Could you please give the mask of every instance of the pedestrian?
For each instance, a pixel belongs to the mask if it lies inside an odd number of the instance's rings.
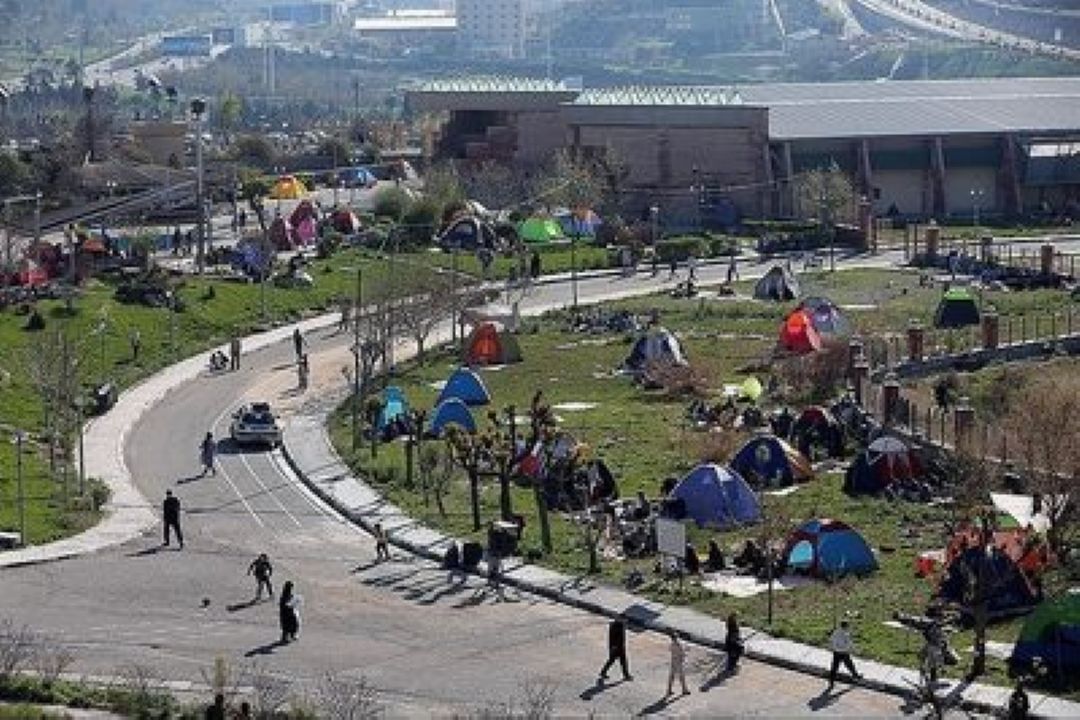
[[[251,705],[248,701],[242,701],[239,710],[235,716],[236,720],[249,720],[253,717]]]
[[[651,257],[651,263],[652,277],[656,277],[659,272],[659,254],[654,247]]]
[[[139,361],[139,356],[141,348],[141,334],[138,328],[132,330],[129,340],[132,352],[132,363],[136,365]]]
[[[246,228],[247,220],[247,213],[245,209],[241,209],[239,213],[239,225],[241,229]]]
[[[377,561],[390,560],[390,556],[387,537],[381,523],[378,522],[374,524],[373,533],[375,541],[376,557]]]
[[[225,697],[223,693],[216,693],[213,704],[206,708],[204,715],[205,720],[226,720]]]
[[[726,623],[726,632],[724,644],[724,648],[727,654],[726,670],[729,674],[735,672],[744,649],[736,613],[733,612],[728,615]]]
[[[542,261],[539,252],[534,250],[531,257],[530,268],[531,277],[535,280],[539,278],[541,274],[541,267]]]
[[[632,680],[629,669],[626,651],[626,623],[621,615],[609,623],[608,644],[608,658],[600,673],[600,680],[606,680],[608,670],[617,659],[620,663],[625,682]]]
[[[352,304],[350,300],[343,298],[340,304],[340,316],[337,330],[340,333],[347,332],[350,328],[351,324]]]
[[[300,616],[299,609],[302,603],[302,597],[294,593],[294,586],[291,580],[284,583],[279,601],[279,620],[281,632],[281,644],[286,644],[297,639],[300,627]]]
[[[529,259],[526,251],[523,247],[519,252],[518,257],[518,276],[521,280],[523,285],[528,285],[529,275]]]
[[[207,472],[216,476],[216,467],[214,462],[216,451],[216,444],[212,432],[208,431],[200,445],[200,457],[203,468],[200,477],[206,476]]]
[[[854,649],[854,643],[848,621],[841,620],[838,627],[832,633],[829,643],[833,654],[829,676],[829,690],[833,687],[838,669],[843,665],[856,680],[862,677],[855,669],[851,655]]]
[[[174,257],[179,254],[183,240],[183,236],[179,226],[175,226],[172,238],[172,244],[171,253]]]
[[[248,569],[248,575],[254,575],[257,582],[256,601],[261,600],[263,587],[265,586],[269,597],[273,598],[274,594],[270,578],[271,578],[273,571],[272,565],[266,553],[262,553],[251,563]]]
[[[1027,720],[1030,716],[1030,701],[1022,682],[1018,682],[1009,698],[1007,710],[1007,716],[1008,720]]]
[[[302,334],[299,328],[294,328],[293,341],[295,353],[298,361],[304,353],[305,342]]]
[[[481,247],[478,251],[478,260],[481,266],[482,272],[482,276],[485,281],[490,280],[491,268],[494,258],[492,250],[486,247]]]
[[[731,256],[727,272],[727,283],[730,284],[738,279],[737,259],[733,252]]]
[[[180,524],[181,503],[179,499],[173,494],[171,490],[167,490],[165,499],[163,503],[164,546],[170,546],[170,529],[175,533],[180,549],[183,549],[184,545],[183,536]]]
[[[298,385],[300,390],[305,390],[308,388],[309,374],[310,370],[309,367],[308,356],[304,354],[299,357],[297,365],[298,377]]]
[[[688,269],[688,280],[693,283],[696,279],[696,273],[698,262],[698,260],[695,255],[691,254],[688,259],[687,263]]]
[[[194,244],[194,235],[192,230],[188,230],[185,235],[185,242],[184,255],[190,255],[192,251]]]
[[[240,369],[241,347],[241,341],[238,336],[234,336],[230,342],[230,370],[236,371]]]
[[[669,632],[670,640],[669,648],[670,652],[670,662],[668,682],[666,696],[673,695],[673,685],[674,681],[678,676],[682,689],[682,694],[686,696],[690,692],[687,686],[685,676],[685,650],[680,641],[676,632],[673,630]]]
[[[669,261],[669,267],[670,271],[669,275],[669,279],[675,278],[677,273],[678,267],[678,259],[674,254]]]

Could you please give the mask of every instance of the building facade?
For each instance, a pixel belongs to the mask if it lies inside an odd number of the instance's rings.
[[[475,57],[517,59],[524,56],[526,25],[525,0],[457,0],[456,9],[458,32],[458,49],[461,54]]]

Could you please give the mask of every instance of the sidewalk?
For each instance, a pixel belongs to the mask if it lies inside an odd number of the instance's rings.
[[[458,541],[412,519],[360,479],[356,478],[333,449],[324,426],[333,403],[325,402],[322,409],[292,418],[284,431],[283,450],[288,462],[309,487],[339,512],[368,531],[379,521],[395,546],[433,561],[441,561],[450,544]],[[504,564],[503,581],[522,590],[604,616],[625,616],[642,627],[661,632],[674,631],[695,644],[722,651],[725,631],[723,620],[693,610],[652,602],[615,587],[594,584],[589,578],[575,578],[515,560]],[[746,627],[746,656],[763,662],[822,677],[828,676],[832,653],[824,649],[774,637]],[[943,680],[939,692],[940,696],[961,697],[964,708],[996,714],[1007,706],[1010,688]],[[863,659],[857,664],[864,677],[862,686],[907,698],[918,679],[917,671]],[[1031,693],[1032,717],[1080,717],[1080,704]]]

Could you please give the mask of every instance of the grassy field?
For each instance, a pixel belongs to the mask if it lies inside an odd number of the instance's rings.
[[[519,337],[525,362],[482,372],[498,410],[510,404],[526,409],[533,392],[540,388],[561,419],[561,427],[589,446],[594,457],[602,457],[616,475],[622,497],[632,497],[639,489],[656,498],[664,478],[682,475],[697,463],[707,436],[684,421],[685,402],[642,390],[612,371],[630,351],[630,336],[572,334],[564,330],[564,318],[554,313]],[[889,662],[912,665],[921,643],[916,635],[884,625],[894,610],[913,612],[923,608],[934,587],[913,573],[917,553],[943,547],[949,511],[939,507],[844,495],[840,472],[826,473],[786,497],[766,497],[768,510],[795,523],[817,516],[842,518],[863,532],[880,557],[881,569],[870,578],[831,585],[820,583],[776,594],[774,633],[819,645],[825,640],[839,612],[856,614],[860,653]],[[760,366],[774,345],[780,318],[791,305],[716,298],[685,300],[652,296],[611,305],[641,313],[657,309],[665,326],[679,333],[688,356],[709,378],[711,388],[743,379],[746,366]],[[905,328],[910,318],[930,321],[941,290],[919,287],[918,275],[880,271],[851,271],[804,276],[804,293],[830,296],[837,304],[854,306],[847,314],[863,334]],[[466,482],[458,477],[447,500],[447,516],[441,518],[432,500],[425,503],[421,489],[406,482],[403,448],[398,444],[383,446],[373,461],[367,449],[350,454],[348,414],[341,410],[332,421],[332,433],[341,452],[377,482],[390,498],[415,516],[460,537],[473,537]],[[766,626],[766,598],[729,599],[690,583],[681,593],[653,581],[645,590],[652,597],[693,606],[719,617],[736,609],[750,626]],[[416,408],[431,408],[438,394],[432,384],[447,377],[457,364],[456,355],[445,349],[422,367],[409,366],[395,380]],[[588,565],[581,531],[561,516],[554,523],[554,552],[540,561],[571,574],[583,573]],[[994,296],[1002,311],[1064,305],[1060,292]],[[539,550],[540,542],[532,490],[517,488],[513,507],[527,518],[524,549]],[[634,567],[651,576],[653,561],[602,561],[603,579],[617,585]],[[498,487],[488,484],[482,491],[483,518],[498,515]],[[992,638],[1012,642],[1020,624],[1013,622],[994,626]],[[722,547],[737,547],[754,529],[717,535]],[[593,409],[581,411],[558,410],[558,403],[596,403]],[[701,549],[713,533],[692,528],[690,536]],[[956,636],[953,644],[963,652],[972,645],[970,632]],[[992,679],[1005,681],[1003,663],[991,661]]]
[[[26,318],[9,309],[0,313],[0,501],[0,530],[17,529],[15,450],[9,439],[14,428],[27,430],[32,436],[24,457],[25,492],[27,500],[27,541],[41,543],[71,534],[93,524],[97,515],[86,510],[86,503],[65,502],[65,487],[50,471],[42,450],[43,402],[32,383],[29,370],[37,342],[60,327],[72,340],[79,362],[79,381],[88,389],[108,379],[123,388],[172,363],[223,342],[235,334],[246,335],[263,326],[262,297],[259,286],[212,279],[186,278],[177,290],[187,309],[173,316],[167,310],[119,303],[114,298],[114,285],[91,280],[74,303],[74,315],[69,315],[61,301],[40,302],[38,308],[46,320],[46,330],[37,333],[24,330]],[[316,312],[336,308],[339,297],[353,296],[356,266],[364,267],[365,297],[386,290],[406,294],[422,286],[429,270],[397,274],[390,279],[388,262],[346,251],[329,260],[314,261],[311,269],[316,285],[310,289],[284,289],[266,285],[266,317],[270,324],[287,323]],[[130,339],[136,330],[142,339],[139,363],[132,362]]]

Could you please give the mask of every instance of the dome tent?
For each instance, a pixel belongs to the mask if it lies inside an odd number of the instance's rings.
[[[696,467],[677,484],[669,497],[682,500],[685,505],[687,517],[694,520],[699,526],[726,529],[761,520],[761,511],[757,497],[744,480],[732,470],[713,464],[704,464]]]
[[[951,329],[977,325],[982,321],[976,301],[970,290],[966,288],[952,288],[944,293],[937,307],[934,323],[936,328]]]
[[[799,294],[799,285],[793,274],[781,265],[775,265],[755,284],[754,297],[761,300],[778,301],[794,300]]]
[[[743,477],[748,478],[752,485],[762,484],[767,487],[783,487],[813,478],[813,471],[809,460],[785,441],[771,434],[762,434],[751,439],[736,453],[731,462],[731,467]]]
[[[299,199],[304,196],[306,189],[302,181],[292,175],[285,175],[278,178],[269,193],[269,199],[274,200],[288,200]]]
[[[1017,563],[1001,548],[992,544],[986,548],[975,546],[966,548],[949,563],[944,572],[937,595],[941,599],[958,607],[965,616],[971,617],[972,609],[965,599],[973,579],[981,574],[985,581],[988,616],[995,619],[1020,615],[1028,612],[1038,604],[1038,595]]]
[[[381,431],[388,425],[395,420],[408,414],[408,403],[401,389],[396,386],[387,386],[382,393],[382,406],[376,424],[376,428]]]
[[[454,371],[445,384],[436,402],[437,406],[450,399],[457,399],[468,406],[482,406],[491,403],[490,394],[483,381],[477,374],[468,368],[463,367]]]
[[[855,530],[843,522],[829,519],[813,519],[804,523],[789,536],[784,553],[787,566],[793,570],[805,572],[815,577],[836,578],[847,574],[862,575],[868,574],[877,569],[877,561],[865,539]]]
[[[1030,672],[1038,665],[1046,668],[1048,673],[1058,681],[1080,678],[1080,592],[1070,592],[1054,600],[1044,602],[1025,620],[1009,661],[1010,671],[1016,675]]]
[[[428,432],[431,436],[440,437],[448,425],[458,425],[468,432],[472,433],[476,432],[476,423],[466,404],[457,398],[450,398],[438,404],[433,412]]]
[[[781,326],[778,342],[779,347],[785,351],[796,354],[804,354],[820,350],[822,346],[822,340],[814,325],[809,311],[802,309],[796,309],[787,315]]]
[[[880,492],[893,483],[917,478],[921,471],[918,458],[903,441],[891,436],[884,436],[876,439],[864,450],[858,456],[849,467],[845,476],[844,491],[851,493],[873,493]]]
[[[466,340],[464,354],[464,360],[469,366],[482,365],[500,365],[520,362],[522,358],[520,347],[515,337],[500,325],[493,322],[484,322],[477,326]]]
[[[565,235],[558,221],[553,218],[535,216],[527,219],[518,226],[518,234],[522,241],[532,244],[542,244],[564,239]]]
[[[624,363],[624,367],[631,372],[640,372],[650,362],[664,362],[676,365],[685,365],[686,361],[682,351],[681,345],[676,337],[666,329],[657,327],[651,330],[637,339]]]
[[[851,325],[838,306],[827,298],[819,297],[809,297],[799,303],[798,309],[807,313],[814,328],[819,335],[836,336],[848,335],[851,331]]]
[[[790,436],[796,446],[803,455],[809,457],[815,444],[825,450],[830,457],[840,457],[843,453],[843,427],[829,410],[820,406],[810,406],[803,410],[792,426]]]
[[[482,247],[492,249],[496,247],[498,240],[495,229],[488,223],[478,218],[472,216],[458,217],[448,225],[438,238],[438,245],[446,250],[455,250],[474,251]]]

